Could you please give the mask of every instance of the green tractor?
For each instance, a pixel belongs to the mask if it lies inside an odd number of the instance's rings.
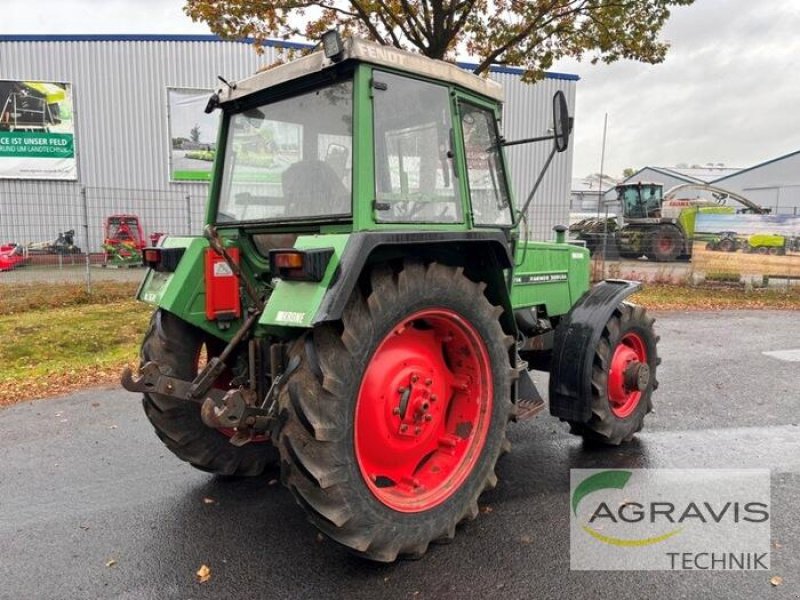
[[[617,200],[622,210],[621,218],[590,218],[577,222],[570,227],[570,233],[593,251],[615,247],[622,258],[638,258],[645,255],[650,261],[668,262],[691,257],[696,220],[699,214],[734,214],[741,213],[766,214],[770,211],[733,192],[707,184],[683,184],[674,187],[664,193],[662,183],[633,182],[616,185]],[[695,191],[710,194],[711,198],[691,197]],[[730,242],[724,242],[724,250],[731,249]],[[737,205],[727,204],[732,199]]]
[[[325,35],[320,51],[225,87],[212,97],[207,110],[222,109],[222,121],[203,237],[167,237],[142,253],[149,269],[137,296],[156,307],[142,346],[140,372],[123,372],[123,387],[143,394],[144,411],[160,438],[174,454],[201,470],[222,475],[257,475],[279,464],[283,481],[319,530],[351,551],[378,562],[423,555],[430,543],[451,540],[460,521],[477,517],[479,495],[496,484],[495,463],[508,448],[507,423],[535,415],[545,405],[530,376],[529,367],[549,372],[549,411],[586,440],[615,445],[630,440],[642,427],[656,386],[657,338],[646,310],[625,300],[640,284],[616,280],[590,286],[589,251],[568,243],[561,225],[553,243],[521,241],[519,224],[534,196],[536,185],[518,211],[513,204],[503,145],[548,140],[553,146],[546,164],[567,147],[572,123],[563,94],[554,96],[552,135],[505,143],[499,132],[502,87],[450,64],[356,39],[343,41],[335,31]]]

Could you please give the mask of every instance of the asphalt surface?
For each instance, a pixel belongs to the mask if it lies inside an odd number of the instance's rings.
[[[197,471],[180,462],[161,446],[143,415],[137,397],[119,390],[89,390],[64,398],[34,401],[0,411],[0,599],[332,598],[450,598],[723,599],[800,598],[800,364],[765,356],[762,352],[800,348],[800,314],[784,312],[660,314],[656,326],[662,338],[656,413],[648,417],[645,433],[626,447],[602,450],[587,448],[547,414],[510,428],[513,451],[499,463],[500,486],[482,497],[482,515],[461,528],[452,545],[434,546],[422,560],[383,565],[356,559],[328,540],[321,539],[274,474],[252,480],[222,480]],[[756,467],[772,469],[773,543],[770,572],[580,572],[569,570],[569,469],[588,467]],[[195,572],[204,563],[212,569],[209,582],[195,582]],[[769,578],[781,575],[784,584],[774,588]]]

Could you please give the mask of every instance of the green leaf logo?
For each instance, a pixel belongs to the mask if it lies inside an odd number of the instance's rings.
[[[573,492],[571,502],[573,513],[577,518],[577,508],[582,499],[588,495],[604,489],[624,489],[632,474],[630,471],[604,471],[588,477],[577,486]],[[582,525],[582,529],[596,540],[611,545],[622,547],[638,547],[652,545],[666,540],[681,532],[681,527],[658,536],[636,539],[625,539],[602,534],[587,525]]]

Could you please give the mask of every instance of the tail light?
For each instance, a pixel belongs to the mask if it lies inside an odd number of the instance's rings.
[[[305,250],[287,249],[274,249],[269,252],[270,271],[273,277],[295,281],[309,281],[318,282],[322,280],[333,252],[333,248],[322,248]]]
[[[177,267],[180,260],[184,254],[185,248],[174,248],[148,247],[143,249],[142,253],[144,265],[158,272],[174,272]]]

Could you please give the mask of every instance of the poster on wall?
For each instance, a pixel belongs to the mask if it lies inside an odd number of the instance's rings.
[[[72,85],[61,82],[0,80],[0,178],[13,179],[44,179],[77,180],[72,97]]]
[[[210,180],[216,148],[216,144],[219,121],[219,111],[207,115],[204,110],[213,91],[182,88],[167,88],[170,147],[170,182],[202,182]]]
[[[754,274],[775,277],[800,275],[800,216],[790,215],[724,214],[698,214],[695,231],[693,261],[695,267],[706,272],[731,273],[744,276]]]

